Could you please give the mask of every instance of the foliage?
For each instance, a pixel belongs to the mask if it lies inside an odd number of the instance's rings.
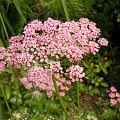
[[[0,38],[1,42],[0,43],[2,43],[3,43],[5,47],[8,47],[8,43],[9,37],[16,34],[20,34],[23,28],[23,27],[27,21],[27,19],[30,20],[33,18],[33,14],[30,8],[26,2],[24,1],[26,0],[1,0],[0,3],[0,22],[1,26],[0,31],[0,36],[1,36]],[[1,47],[2,45],[0,44],[0,45]]]
[[[43,0],[45,1],[41,1],[40,4],[37,0],[34,4],[32,8],[33,8],[33,12],[35,9],[35,13],[37,13],[39,18],[41,19],[41,17],[43,21],[47,19],[49,17],[56,19],[58,19],[62,21],[66,21],[66,17],[65,16],[64,11],[61,0]],[[80,0],[82,1],[78,0],[67,0],[66,2],[67,6],[70,19],[71,20],[76,20],[76,21],[83,17],[87,16],[88,13],[91,12],[92,5],[96,4],[95,3],[95,0]]]

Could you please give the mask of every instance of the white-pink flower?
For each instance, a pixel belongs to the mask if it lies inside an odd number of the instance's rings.
[[[98,41],[98,43],[102,46],[108,46],[108,41],[104,38],[100,38]]]
[[[117,91],[115,87],[111,86],[113,87],[110,88],[111,92],[116,92]]]

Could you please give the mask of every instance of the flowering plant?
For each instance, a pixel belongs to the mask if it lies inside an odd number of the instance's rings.
[[[48,20],[43,23],[39,20],[35,20],[27,24],[24,28],[23,34],[20,36],[15,36],[10,38],[10,45],[8,49],[2,48],[1,46],[0,51],[0,73],[8,69],[5,68],[13,68],[14,74],[26,88],[27,89],[34,89],[33,96],[37,96],[38,95],[43,91],[45,91],[48,97],[51,97],[56,90],[58,90],[58,92],[60,96],[64,96],[66,91],[70,90],[70,85],[75,82],[82,82],[84,81],[85,73],[81,61],[86,55],[91,54],[96,55],[96,53],[98,53],[101,46],[107,46],[108,42],[105,38],[101,38],[100,35],[100,29],[96,27],[96,24],[86,18],[81,18],[78,22],[72,21],[63,23],[57,20],[54,20],[50,18],[48,18]],[[59,90],[57,89],[56,88],[56,87],[60,89]]]
[[[49,98],[53,93],[55,91],[54,86],[52,79],[53,74],[56,78],[57,85],[60,89],[60,96],[64,96],[65,92],[63,92],[69,90],[69,85],[73,83],[73,82],[80,81],[82,82],[85,75],[84,70],[84,69],[81,64],[77,64],[86,54],[90,54],[91,53],[95,55],[99,50],[101,46],[105,46],[109,45],[107,40],[103,38],[99,38],[100,34],[100,29],[96,27],[95,23],[90,21],[86,18],[82,18],[77,22],[74,21],[62,23],[60,21],[51,19],[52,18],[48,18],[48,20],[43,23],[41,21],[35,20],[27,24],[24,29],[23,34],[24,35],[12,37],[10,39],[10,46],[7,51],[3,48],[1,48],[1,52],[0,56],[1,60],[0,72],[4,71],[5,66],[9,67],[13,65],[15,69],[19,69],[23,68],[27,73],[24,77],[20,78],[21,83],[28,89],[34,88],[40,90],[38,91],[42,91],[45,90]],[[39,94],[36,92],[34,92],[34,94]]]
[[[112,86],[110,89],[109,97],[110,99],[110,105],[113,106],[118,105],[118,109],[120,112],[120,106],[119,108],[120,104],[120,93],[118,93],[116,88]]]

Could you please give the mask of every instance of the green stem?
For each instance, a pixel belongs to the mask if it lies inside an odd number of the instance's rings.
[[[61,0],[62,2],[63,7],[67,21],[70,21],[69,14],[68,15],[68,10],[66,0]]]
[[[19,93],[20,93],[19,88],[20,90],[19,84],[19,80],[17,76],[15,74],[15,70],[13,65],[11,68],[12,69],[12,73],[15,79],[14,79],[16,87],[17,94],[16,99],[16,103],[15,104],[17,108],[18,97]]]
[[[8,103],[3,89],[3,86],[2,85],[0,86],[4,97],[5,102],[7,106],[9,113],[12,119],[12,114]]]
[[[61,97],[60,97],[58,88],[56,83],[56,79],[54,75],[52,77],[54,85],[57,95],[57,96],[62,107],[65,113],[69,118],[71,120],[72,120],[72,119],[68,113],[63,102]]]
[[[79,88],[79,80],[77,83],[77,99],[78,111],[78,115],[80,115],[80,102],[79,95],[80,97]]]
[[[80,115],[80,86],[79,88],[80,84],[80,81],[78,81],[77,84],[77,99],[78,111],[78,115]],[[78,65],[80,65],[80,61],[78,61]]]

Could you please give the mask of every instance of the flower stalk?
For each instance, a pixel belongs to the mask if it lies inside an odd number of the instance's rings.
[[[60,97],[58,88],[56,83],[56,79],[54,75],[52,77],[54,85],[56,92],[57,96],[62,107],[65,113],[69,118],[71,120],[72,120],[72,119],[66,109],[61,97]]]
[[[77,99],[78,111],[78,115],[80,115],[80,102],[79,95],[80,97],[79,85],[79,80],[77,83]]]

